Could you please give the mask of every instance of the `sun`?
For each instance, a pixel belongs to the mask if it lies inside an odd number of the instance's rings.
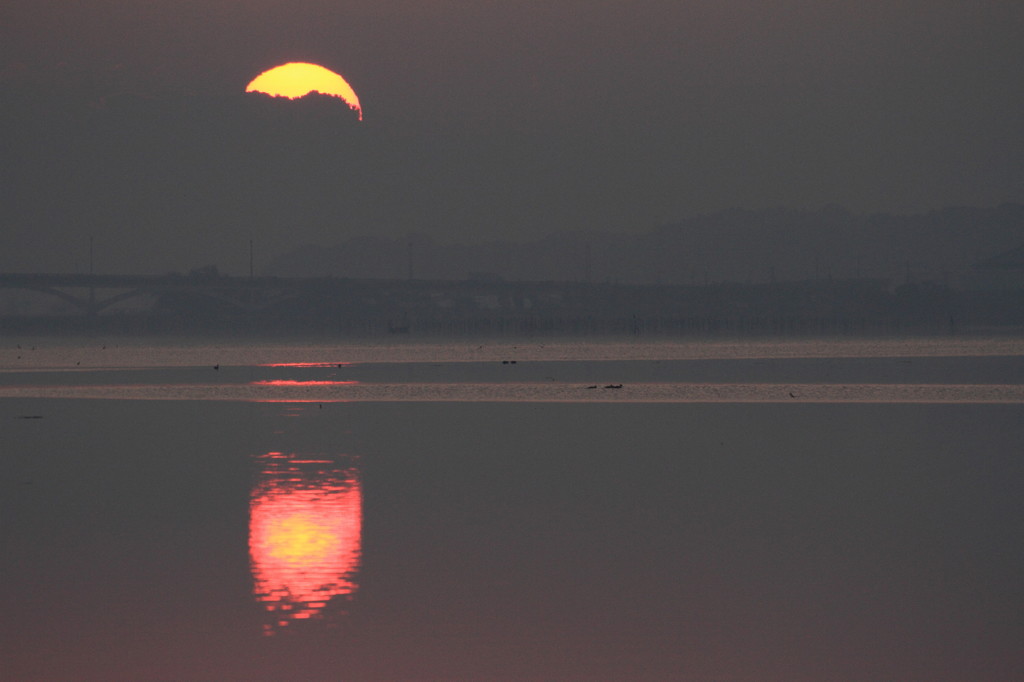
[[[350,108],[357,112],[362,121],[362,109],[357,95],[347,81],[340,75],[322,66],[310,63],[292,62],[275,67],[260,74],[247,85],[246,92],[258,92],[270,95],[292,99],[300,98],[313,92],[338,97],[347,103]]]

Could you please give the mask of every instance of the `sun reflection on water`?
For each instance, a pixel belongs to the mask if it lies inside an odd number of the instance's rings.
[[[357,467],[350,460],[348,468],[332,459],[269,451],[258,458],[260,470],[250,503],[250,554],[255,596],[265,607],[270,618],[264,629],[268,635],[294,622],[320,617],[329,603],[350,599],[359,587],[356,580],[361,558],[362,494]]]

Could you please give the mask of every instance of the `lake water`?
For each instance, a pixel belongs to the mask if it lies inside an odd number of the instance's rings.
[[[1,679],[40,680],[1016,680],[1024,664],[1024,341],[1012,339],[670,343],[560,343],[342,344],[6,339],[0,351],[0,537]]]

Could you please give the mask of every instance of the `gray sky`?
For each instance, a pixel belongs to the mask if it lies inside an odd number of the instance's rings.
[[[259,216],[239,216],[269,248],[282,249],[291,241],[331,243],[356,233],[421,231],[448,239],[528,238],[556,229],[640,231],[701,212],[737,207],[815,208],[832,202],[860,212],[915,212],[956,204],[985,206],[1024,199],[1024,4],[1016,0],[610,0],[484,1],[169,0],[149,3],[120,0],[7,0],[0,10],[0,88],[2,93],[55,92],[83,101],[129,94],[150,98],[215,98],[240,93],[255,74],[284,61],[315,61],[344,75],[362,99],[369,139],[350,160],[370,168],[343,225],[296,221],[289,237]],[[130,237],[140,243],[134,261],[143,264],[146,240],[166,241],[176,228],[137,197],[132,221],[153,226]],[[24,244],[23,232],[62,234],[51,216],[22,208],[5,229],[7,246]],[[151,267],[186,267],[185,247],[177,257],[154,258]],[[125,232],[95,224],[88,228],[109,241],[124,240]],[[225,248],[245,236],[241,228],[224,228]],[[371,208],[367,193],[385,197]],[[196,236],[183,227],[184,243]]]

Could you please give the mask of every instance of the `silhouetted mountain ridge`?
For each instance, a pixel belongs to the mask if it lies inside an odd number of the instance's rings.
[[[62,90],[25,83],[0,85],[0,271],[85,272],[93,243],[96,272],[182,272],[211,263],[227,273],[248,273],[250,243],[255,243],[257,272],[282,274],[398,278],[459,279],[475,274],[509,279],[684,284],[855,277],[941,280],[967,272],[974,263],[1024,243],[1022,207],[952,208],[913,215],[857,214],[832,205],[819,209],[733,210],[702,214],[656,228],[644,218],[648,200],[657,205],[659,193],[643,178],[668,172],[655,167],[591,166],[582,162],[597,140],[589,133],[550,127],[489,137],[469,130],[430,130],[394,124],[369,114],[363,120],[338,98],[314,95],[297,101],[240,92],[225,96],[141,95],[80,85]],[[623,196],[615,205],[636,207],[611,217],[601,209],[607,183]],[[631,177],[626,185],[611,182],[617,172]]]
[[[415,279],[463,279],[484,274],[512,280],[688,284],[729,281],[748,282],[834,278],[866,278],[890,280],[895,283],[927,281],[961,285],[972,276],[974,264],[1024,243],[1024,205],[1008,204],[993,208],[956,207],[915,215],[855,214],[833,205],[813,212],[788,209],[732,210],[698,216],[635,235],[575,231],[554,233],[542,239],[528,242],[491,241],[475,244],[438,242],[426,235],[414,234],[408,241],[381,237],[358,237],[333,246],[298,248],[272,261],[267,268],[269,274],[375,278],[407,277],[410,262]]]

